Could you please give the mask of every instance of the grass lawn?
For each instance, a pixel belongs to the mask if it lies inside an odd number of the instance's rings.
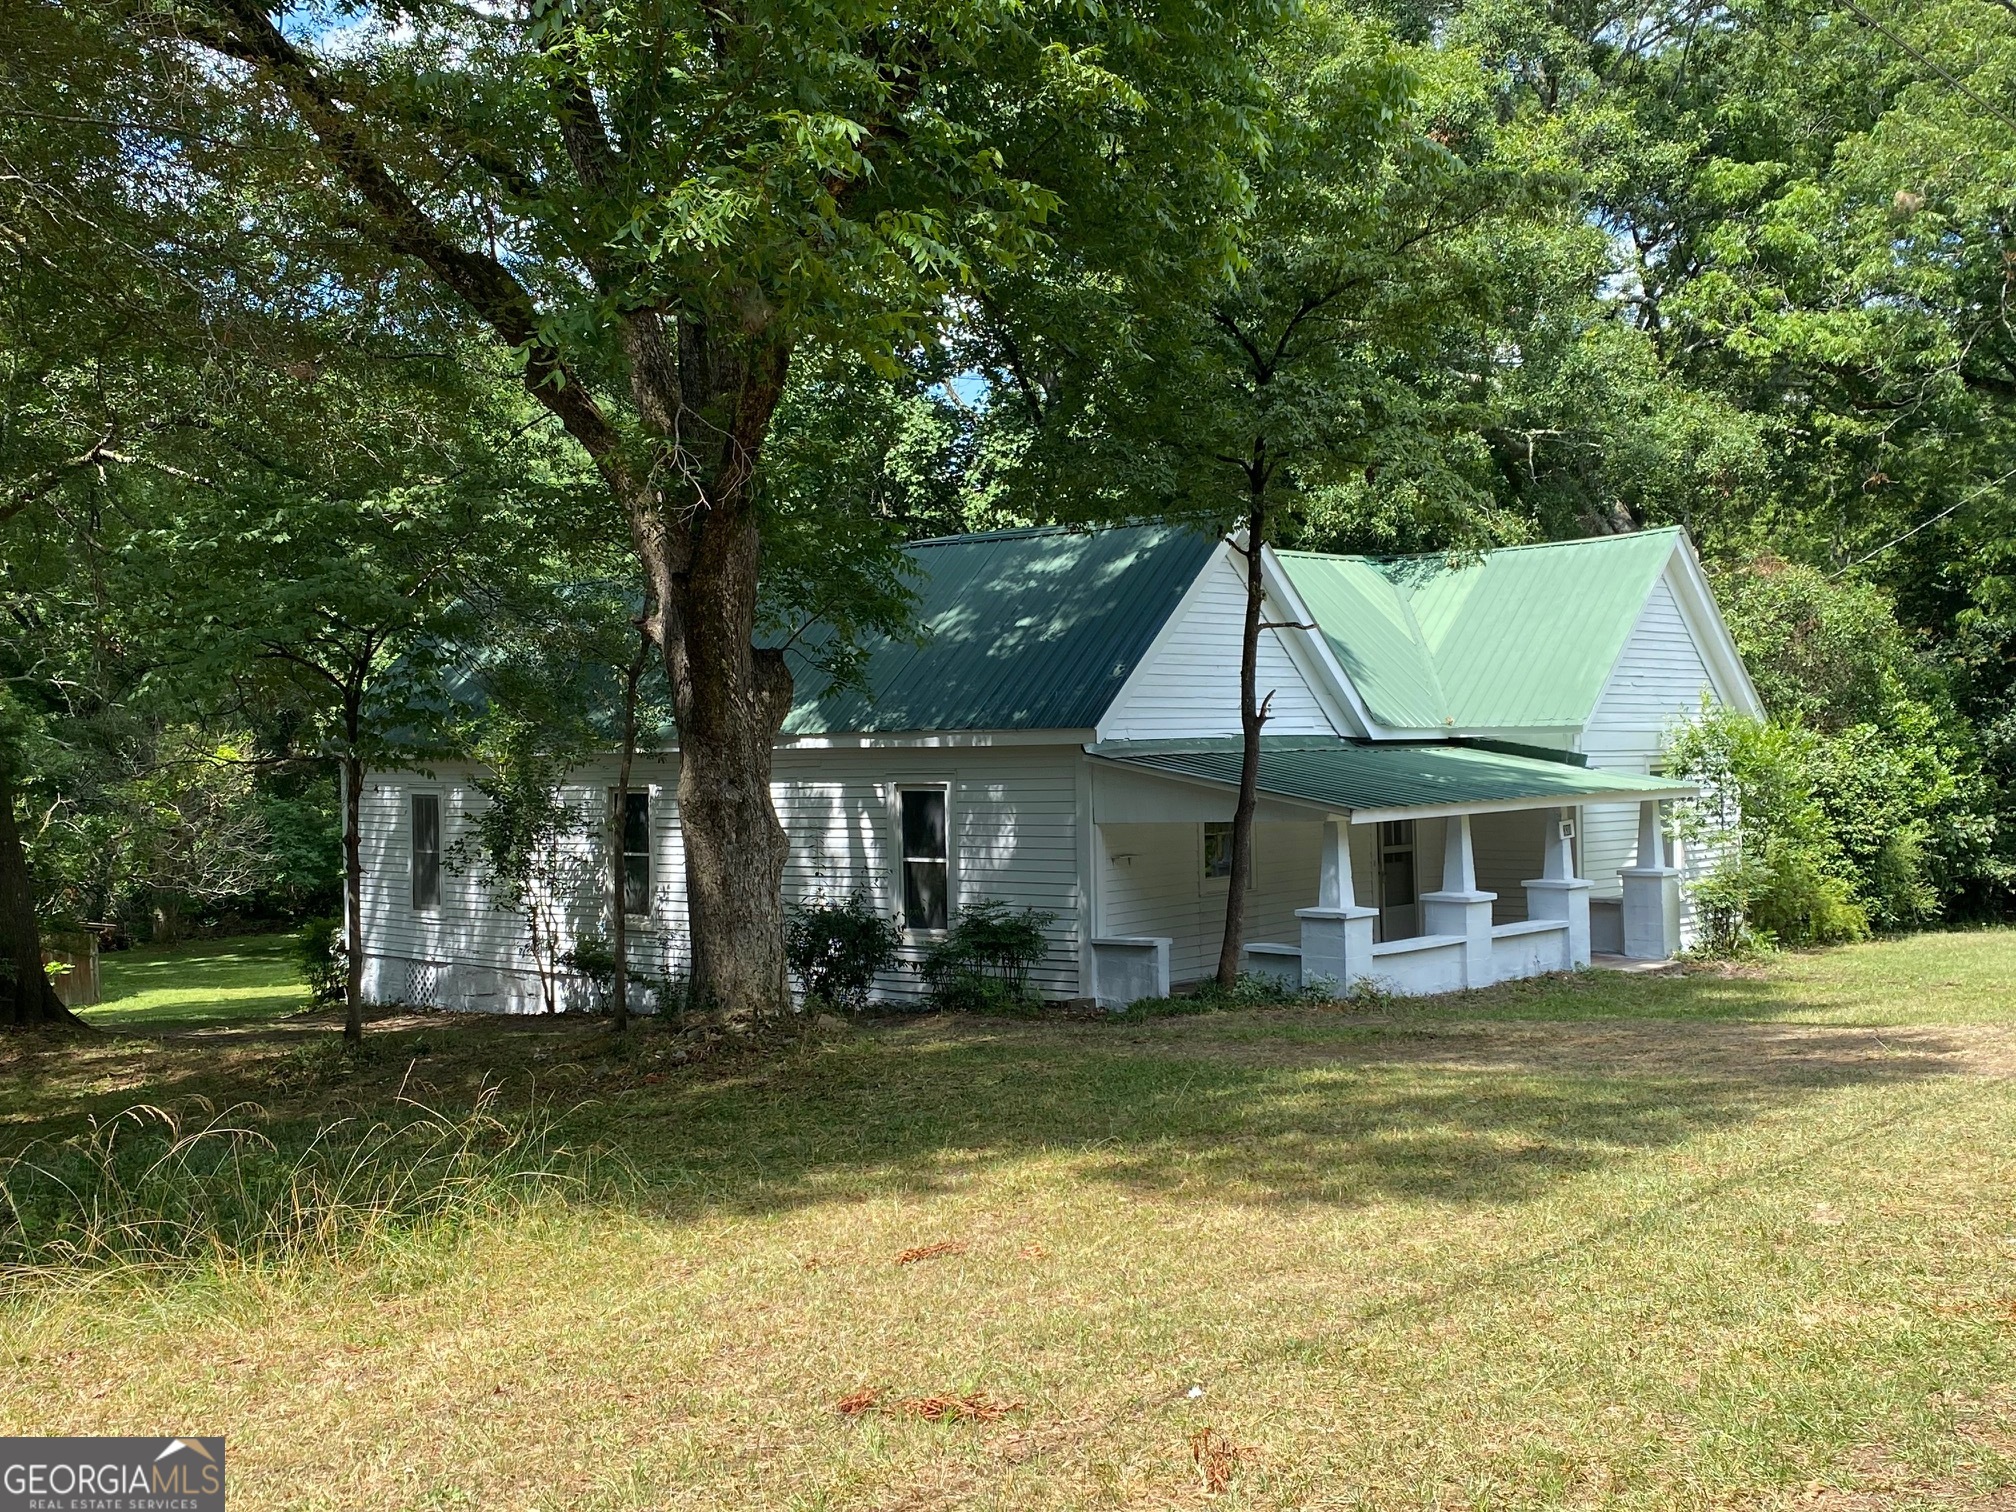
[[[624,1047],[594,1023],[386,1019],[357,1061],[330,1052],[328,1019],[299,1017],[279,958],[244,943],[118,964],[102,1041],[0,1043],[0,1151],[73,1135],[130,1103],[227,1108],[286,1147],[337,1121],[396,1117],[399,1096],[466,1111],[485,1085],[616,1176],[299,1263],[19,1274],[0,1283],[0,1433],[226,1433],[235,1508],[1059,1508],[1204,1506],[1193,1442],[1233,1448],[1220,1507],[2012,1508],[2016,1491],[2016,931],[1982,931],[1870,944],[1735,970],[1640,978],[1599,973],[1366,1012],[1262,1011],[1139,1022],[930,1020],[880,1023],[804,1048],[681,1063],[673,1036],[644,1025]],[[966,1399],[982,1410],[929,1416],[931,1399]]]
[[[291,936],[267,935],[105,953],[101,958],[102,1003],[79,1011],[83,1017],[100,1028],[148,1032],[165,1032],[272,1018],[302,1010],[308,996],[295,971]]]

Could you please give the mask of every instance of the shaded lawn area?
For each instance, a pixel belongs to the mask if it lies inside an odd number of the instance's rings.
[[[150,979],[160,1018],[126,998],[142,1037],[0,1046],[0,1148],[17,1149],[139,1101],[232,1106],[289,1148],[340,1118],[399,1118],[399,1097],[466,1110],[485,1083],[619,1177],[594,1189],[474,1214],[337,1260],[255,1270],[209,1263],[184,1274],[18,1277],[0,1307],[0,1432],[224,1431],[238,1507],[1121,1507],[1205,1504],[1189,1444],[1207,1426],[1241,1451],[1220,1507],[2003,1507],[2016,1496],[2016,931],[1926,936],[1670,978],[1594,974],[1360,1014],[1296,1009],[1133,1022],[930,1020],[872,1023],[841,1040],[681,1063],[682,1041],[646,1025],[621,1046],[600,1025],[562,1020],[385,1019],[358,1060],[331,1053],[328,1018],[204,1017],[203,990],[258,990],[241,944]],[[940,1395],[1008,1407],[996,1421],[924,1421],[903,1404]],[[876,1405],[849,1416],[835,1403],[865,1387]],[[955,1249],[905,1265],[900,1252],[939,1243]]]

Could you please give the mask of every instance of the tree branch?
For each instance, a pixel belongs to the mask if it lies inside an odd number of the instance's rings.
[[[196,37],[213,50],[251,66],[279,86],[339,172],[376,215],[382,235],[393,250],[419,260],[507,344],[525,353],[524,379],[531,394],[556,415],[616,490],[627,495],[633,484],[617,430],[569,368],[561,352],[540,334],[537,312],[529,293],[497,259],[462,247],[414,201],[367,142],[353,114],[343,109],[308,57],[283,36],[257,0],[215,0],[232,25]]]

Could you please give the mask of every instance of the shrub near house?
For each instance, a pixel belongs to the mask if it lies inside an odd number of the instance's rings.
[[[1713,944],[1728,949],[1755,937],[1792,944],[1822,943],[1912,927],[2006,902],[2016,877],[1994,850],[1993,793],[1981,775],[1970,731],[1955,715],[1937,672],[1913,653],[1884,594],[1869,585],[1832,581],[1814,569],[1767,560],[1717,578],[1732,630],[1772,715],[1768,722],[1715,713],[1677,731],[1668,754],[1670,769],[1701,779],[1718,800],[1681,824],[1740,822],[1740,842],[1696,892]]]
[[[901,936],[896,924],[876,910],[864,892],[856,889],[837,901],[818,899],[792,910],[787,927],[787,961],[808,1003],[854,1013],[866,1006],[876,978],[896,968]]]

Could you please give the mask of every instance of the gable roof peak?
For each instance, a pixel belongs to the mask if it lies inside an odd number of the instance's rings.
[[[1395,730],[1574,729],[1586,724],[1654,586],[1685,534],[1678,526],[1652,530],[1502,548],[1463,558],[1445,553],[1377,558],[1304,552],[1281,552],[1282,563],[1377,720]]]

